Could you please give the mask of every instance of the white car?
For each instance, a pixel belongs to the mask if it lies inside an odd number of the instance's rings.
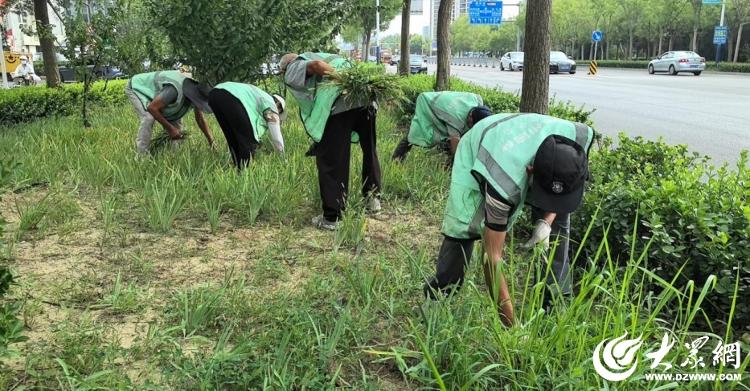
[[[519,70],[523,70],[524,58],[524,52],[506,52],[501,58],[501,62],[500,67],[502,71],[507,69],[513,71]]]
[[[680,72],[690,72],[698,76],[704,71],[706,66],[705,62],[705,58],[692,51],[670,51],[650,61],[648,65],[648,71],[650,75],[656,72],[667,72],[671,75],[676,75]]]

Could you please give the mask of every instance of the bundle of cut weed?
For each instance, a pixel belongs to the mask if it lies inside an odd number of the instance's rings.
[[[167,132],[161,132],[155,137],[151,141],[149,148],[149,153],[154,154],[163,151],[167,147],[173,145],[178,145],[184,141],[185,139],[189,137],[189,132],[185,130],[182,130],[183,138],[178,140],[172,140],[170,136]]]
[[[383,67],[377,65],[358,63],[347,69],[340,70],[330,75],[327,84],[337,87],[341,90],[341,94],[346,102],[352,104],[374,100],[381,104],[387,101],[396,101],[400,102],[406,100],[403,92],[398,83],[398,76],[386,74]]]

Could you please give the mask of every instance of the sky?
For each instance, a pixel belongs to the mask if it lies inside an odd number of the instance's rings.
[[[428,26],[430,22],[430,0],[413,0],[411,2],[422,1],[423,5],[423,15],[411,15],[410,20],[410,34],[421,34],[423,26]],[[401,30],[401,15],[400,14],[390,22],[388,30],[383,32],[382,36],[400,34]]]
[[[430,22],[430,0],[413,0],[411,2],[422,1],[423,5],[423,15],[411,15],[410,20],[410,34],[421,34],[423,26],[429,26]],[[504,0],[503,15],[503,20],[515,18],[518,14],[518,0]],[[401,30],[401,14],[399,13],[390,23],[388,29],[383,32],[382,33],[381,37],[391,35],[400,34]]]

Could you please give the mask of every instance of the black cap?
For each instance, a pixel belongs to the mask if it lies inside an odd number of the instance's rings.
[[[494,114],[490,110],[487,106],[477,106],[472,108],[469,114],[472,119],[473,124],[476,124],[483,119]]]
[[[586,153],[580,145],[565,137],[554,135],[546,138],[538,149],[533,164],[533,181],[529,198],[531,204],[547,212],[562,213],[570,213],[579,207],[582,201],[585,182],[588,176],[588,161]]]

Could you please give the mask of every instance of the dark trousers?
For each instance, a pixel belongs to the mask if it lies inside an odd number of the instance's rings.
[[[424,287],[425,294],[434,299],[436,291],[444,295],[450,295],[453,289],[459,289],[464,280],[466,267],[471,259],[474,240],[468,239],[458,239],[445,236],[436,263],[436,274]],[[551,296],[570,295],[572,282],[570,274],[569,253],[570,216],[566,214],[558,214],[553,223],[550,237],[551,241],[558,240],[549,273],[546,280],[549,294],[544,296],[547,302]],[[543,217],[544,211],[537,208],[532,208],[532,216],[534,221]]]
[[[225,136],[233,162],[240,169],[245,167],[252,161],[252,156],[257,148],[259,143],[255,138],[251,121],[243,105],[238,99],[228,92],[222,89],[214,89],[210,92],[208,102]]]
[[[356,132],[359,136],[359,143],[363,154],[362,177],[363,181],[362,188],[362,196],[376,195],[380,192],[381,184],[381,172],[376,147],[376,111],[371,108],[359,108],[331,116],[328,120],[322,137],[315,150],[316,161],[323,212],[324,217],[330,221],[335,221],[340,219],[345,206],[348,189],[351,146],[351,131]]]

